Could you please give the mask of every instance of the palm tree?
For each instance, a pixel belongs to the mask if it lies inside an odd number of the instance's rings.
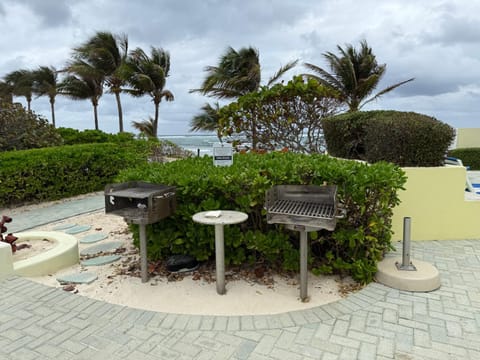
[[[219,113],[220,108],[218,102],[216,102],[213,107],[208,103],[204,104],[201,108],[202,112],[193,118],[190,123],[190,131],[216,131],[218,127]]]
[[[207,66],[205,69],[207,75],[200,88],[191,90],[190,92],[199,92],[205,95],[222,99],[235,99],[245,94],[257,91],[261,85],[261,70],[258,50],[251,47],[241,48],[238,52],[230,46],[221,57],[218,66]],[[287,71],[296,66],[299,60],[294,60],[282,67],[267,81],[267,86],[271,85],[275,82]]]
[[[132,121],[132,126],[142,134],[143,134],[149,138],[156,138],[156,136],[154,130],[154,119],[150,116],[148,120],[138,121]]]
[[[122,75],[123,71],[122,67],[124,66],[128,53],[128,39],[126,35],[116,36],[109,32],[98,32],[86,42],[78,47],[74,49],[74,58],[86,62],[105,76],[105,85],[109,88],[109,92],[114,94],[116,99],[119,121],[119,132],[124,132],[123,121],[123,112],[121,103],[120,94],[125,83],[125,80]]]
[[[6,103],[11,104],[13,103],[13,86],[12,86],[6,82],[0,80],[0,108],[2,105],[2,103]]]
[[[54,128],[56,126],[55,119],[55,109],[54,105],[56,96],[58,92],[57,85],[58,87],[58,73],[55,67],[40,66],[38,69],[32,72],[33,80],[33,92],[38,96],[48,96],[51,108],[52,123]]]
[[[18,96],[24,96],[27,102],[27,111],[31,111],[32,91],[33,84],[32,73],[30,70],[22,69],[11,72],[6,75],[4,79],[6,83],[12,86],[13,92],[12,90],[13,95]]]
[[[150,57],[140,48],[131,51],[127,60],[125,68],[125,75],[131,88],[124,90],[133,96],[139,97],[147,94],[151,97],[155,107],[155,113],[153,121],[153,134],[155,138],[158,133],[159,106],[162,99],[169,101],[174,101],[174,95],[168,90],[164,89],[166,83],[166,79],[169,75],[170,67],[170,56],[168,52],[160,48],[152,47]]]
[[[222,99],[236,99],[242,96],[259,90],[261,85],[261,70],[258,50],[252,47],[242,48],[238,51],[229,46],[221,57],[218,66],[207,66],[205,69],[207,75],[200,88],[191,90],[190,92],[199,92],[205,95]],[[195,118],[214,119],[211,115],[215,115],[218,123],[218,115],[212,113],[212,108],[207,104],[202,107],[204,113],[196,116],[192,121],[192,125],[197,127],[206,124],[206,128],[198,128],[202,130],[210,130],[211,122],[207,123],[196,123]],[[298,60],[294,60],[281,67],[267,82],[266,86],[271,86],[286,72],[298,64]],[[255,124],[252,122],[252,148],[256,148]],[[217,129],[218,125],[214,127]]]
[[[98,114],[97,109],[99,100],[103,92],[103,81],[101,77],[89,76],[86,74],[72,74],[65,77],[65,78],[58,86],[58,93],[75,100],[81,100],[90,99],[94,110],[94,114],[95,130],[99,130],[98,121]]]
[[[365,40],[362,40],[359,52],[352,45],[348,44],[344,50],[341,46],[337,46],[340,56],[334,54],[329,52],[323,54],[331,69],[331,73],[313,64],[307,63],[304,65],[315,73],[304,75],[315,79],[325,86],[335,90],[340,94],[340,99],[348,105],[350,112],[357,111],[366,104],[378,98],[382,95],[406,83],[415,80],[412,78],[392,85],[380,91],[373,96],[367,99],[372,93],[379,83],[386,70],[386,64],[379,65],[376,60],[375,56]]]

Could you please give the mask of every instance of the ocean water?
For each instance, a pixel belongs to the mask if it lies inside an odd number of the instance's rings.
[[[191,151],[196,155],[199,153],[200,156],[209,155],[207,156],[212,156],[213,152],[213,145],[219,142],[218,136],[214,135],[171,135],[167,136],[158,136],[159,139],[164,140],[168,140],[185,149]]]

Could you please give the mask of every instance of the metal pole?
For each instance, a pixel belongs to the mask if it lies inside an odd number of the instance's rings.
[[[308,301],[308,293],[307,295],[308,290],[307,277],[308,275],[307,270],[308,248],[308,236],[307,231],[303,230],[305,231],[300,231],[300,298],[302,302]]]
[[[403,242],[403,249],[402,262],[402,266],[406,266],[410,265],[410,251],[411,229],[411,218],[409,217],[405,217],[404,220],[403,227],[404,225]]]
[[[397,261],[396,265],[398,270],[416,271],[415,266],[411,263],[410,258],[410,251],[411,229],[411,217],[404,217],[403,230],[403,247],[402,262],[401,266]]]
[[[216,288],[218,294],[222,295],[226,293],[225,284],[225,272],[224,249],[224,230],[222,224],[215,224],[215,245],[216,267]]]
[[[141,279],[142,283],[144,283],[148,281],[148,277],[147,256],[146,233],[146,225],[144,224],[139,224],[140,246],[140,261],[141,275]]]

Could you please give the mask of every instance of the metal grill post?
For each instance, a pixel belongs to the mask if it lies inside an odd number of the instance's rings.
[[[141,280],[143,284],[148,281],[147,255],[146,238],[146,225],[142,223],[143,224],[139,224],[140,250],[140,258],[141,276]]]
[[[410,258],[410,251],[411,229],[411,217],[404,217],[403,232],[403,245],[402,264],[396,263],[397,269],[407,271],[417,271],[416,267],[411,263]]]
[[[300,298],[302,302],[308,301],[308,283],[307,285],[308,277],[307,267],[308,265],[308,235],[306,229],[300,231]]]

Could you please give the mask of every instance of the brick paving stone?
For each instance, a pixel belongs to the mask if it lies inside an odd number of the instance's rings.
[[[239,345],[234,355],[237,359],[243,360],[244,359],[248,359],[250,355],[254,350],[258,343],[250,340],[243,340]]]
[[[178,315],[177,315],[176,319],[173,325],[172,326],[173,329],[185,329],[189,320],[189,316],[188,315],[180,314]]]
[[[213,329],[211,330],[218,331],[225,331],[227,327],[228,321],[228,317],[224,316],[216,316],[214,322]]]
[[[240,318],[237,316],[230,316],[232,317],[228,317],[227,331],[229,331],[231,332],[240,330]]]
[[[311,310],[316,316],[319,320],[324,321],[334,318],[328,312],[323,309],[323,307],[316,307]],[[348,305],[348,304],[344,306],[346,307],[353,308]]]
[[[270,355],[273,359],[286,360],[301,360],[312,359],[312,358],[304,356],[300,354],[292,352],[287,350],[275,348],[270,354]]]
[[[284,314],[279,314],[278,317],[279,320],[282,325],[283,328],[286,328],[295,326],[295,324],[292,319],[289,313],[282,313]],[[479,317],[479,321],[480,323],[480,319]]]
[[[360,332],[353,330],[349,330],[347,336],[350,338],[358,340],[365,343],[375,344],[378,343],[378,337],[361,332]]]
[[[342,350],[341,354],[339,355],[339,359],[346,360],[348,360],[357,359],[358,355],[358,350],[348,347],[344,347]]]
[[[251,340],[256,341],[260,341],[263,336],[264,336],[263,333],[256,331],[249,330],[247,331],[239,331],[235,333],[235,335],[243,339]]]
[[[261,340],[260,340],[255,348],[254,352],[259,354],[268,355],[272,350],[275,346],[275,342],[277,341],[277,338],[273,336],[269,336],[267,335],[268,336],[263,336]]]
[[[240,319],[240,324],[241,330],[254,330],[255,328],[253,320],[253,316],[242,316]]]
[[[329,341],[318,338],[313,338],[310,343],[311,345],[312,346],[319,349],[323,352],[327,352],[331,354],[340,354],[340,351],[341,353],[343,347],[341,345],[335,344]]]
[[[344,336],[347,334],[350,324],[351,323],[347,320],[348,321],[342,320],[337,320],[333,329],[333,333],[337,335]]]
[[[190,331],[194,330],[198,330],[200,327],[201,322],[202,318],[201,316],[189,316],[188,319],[188,321],[185,327],[186,330]]]
[[[214,323],[215,320],[213,316],[204,316],[203,318],[202,316],[202,321],[200,325],[200,330],[212,330]],[[163,324],[162,322],[162,326],[164,326]]]
[[[358,352],[358,356],[357,359],[360,360],[365,360],[376,359],[377,348],[374,344],[366,343],[362,343]]]
[[[395,344],[393,340],[391,339],[384,338],[380,338],[378,343],[377,350],[377,354],[388,358],[393,358],[394,356],[395,348]]]

